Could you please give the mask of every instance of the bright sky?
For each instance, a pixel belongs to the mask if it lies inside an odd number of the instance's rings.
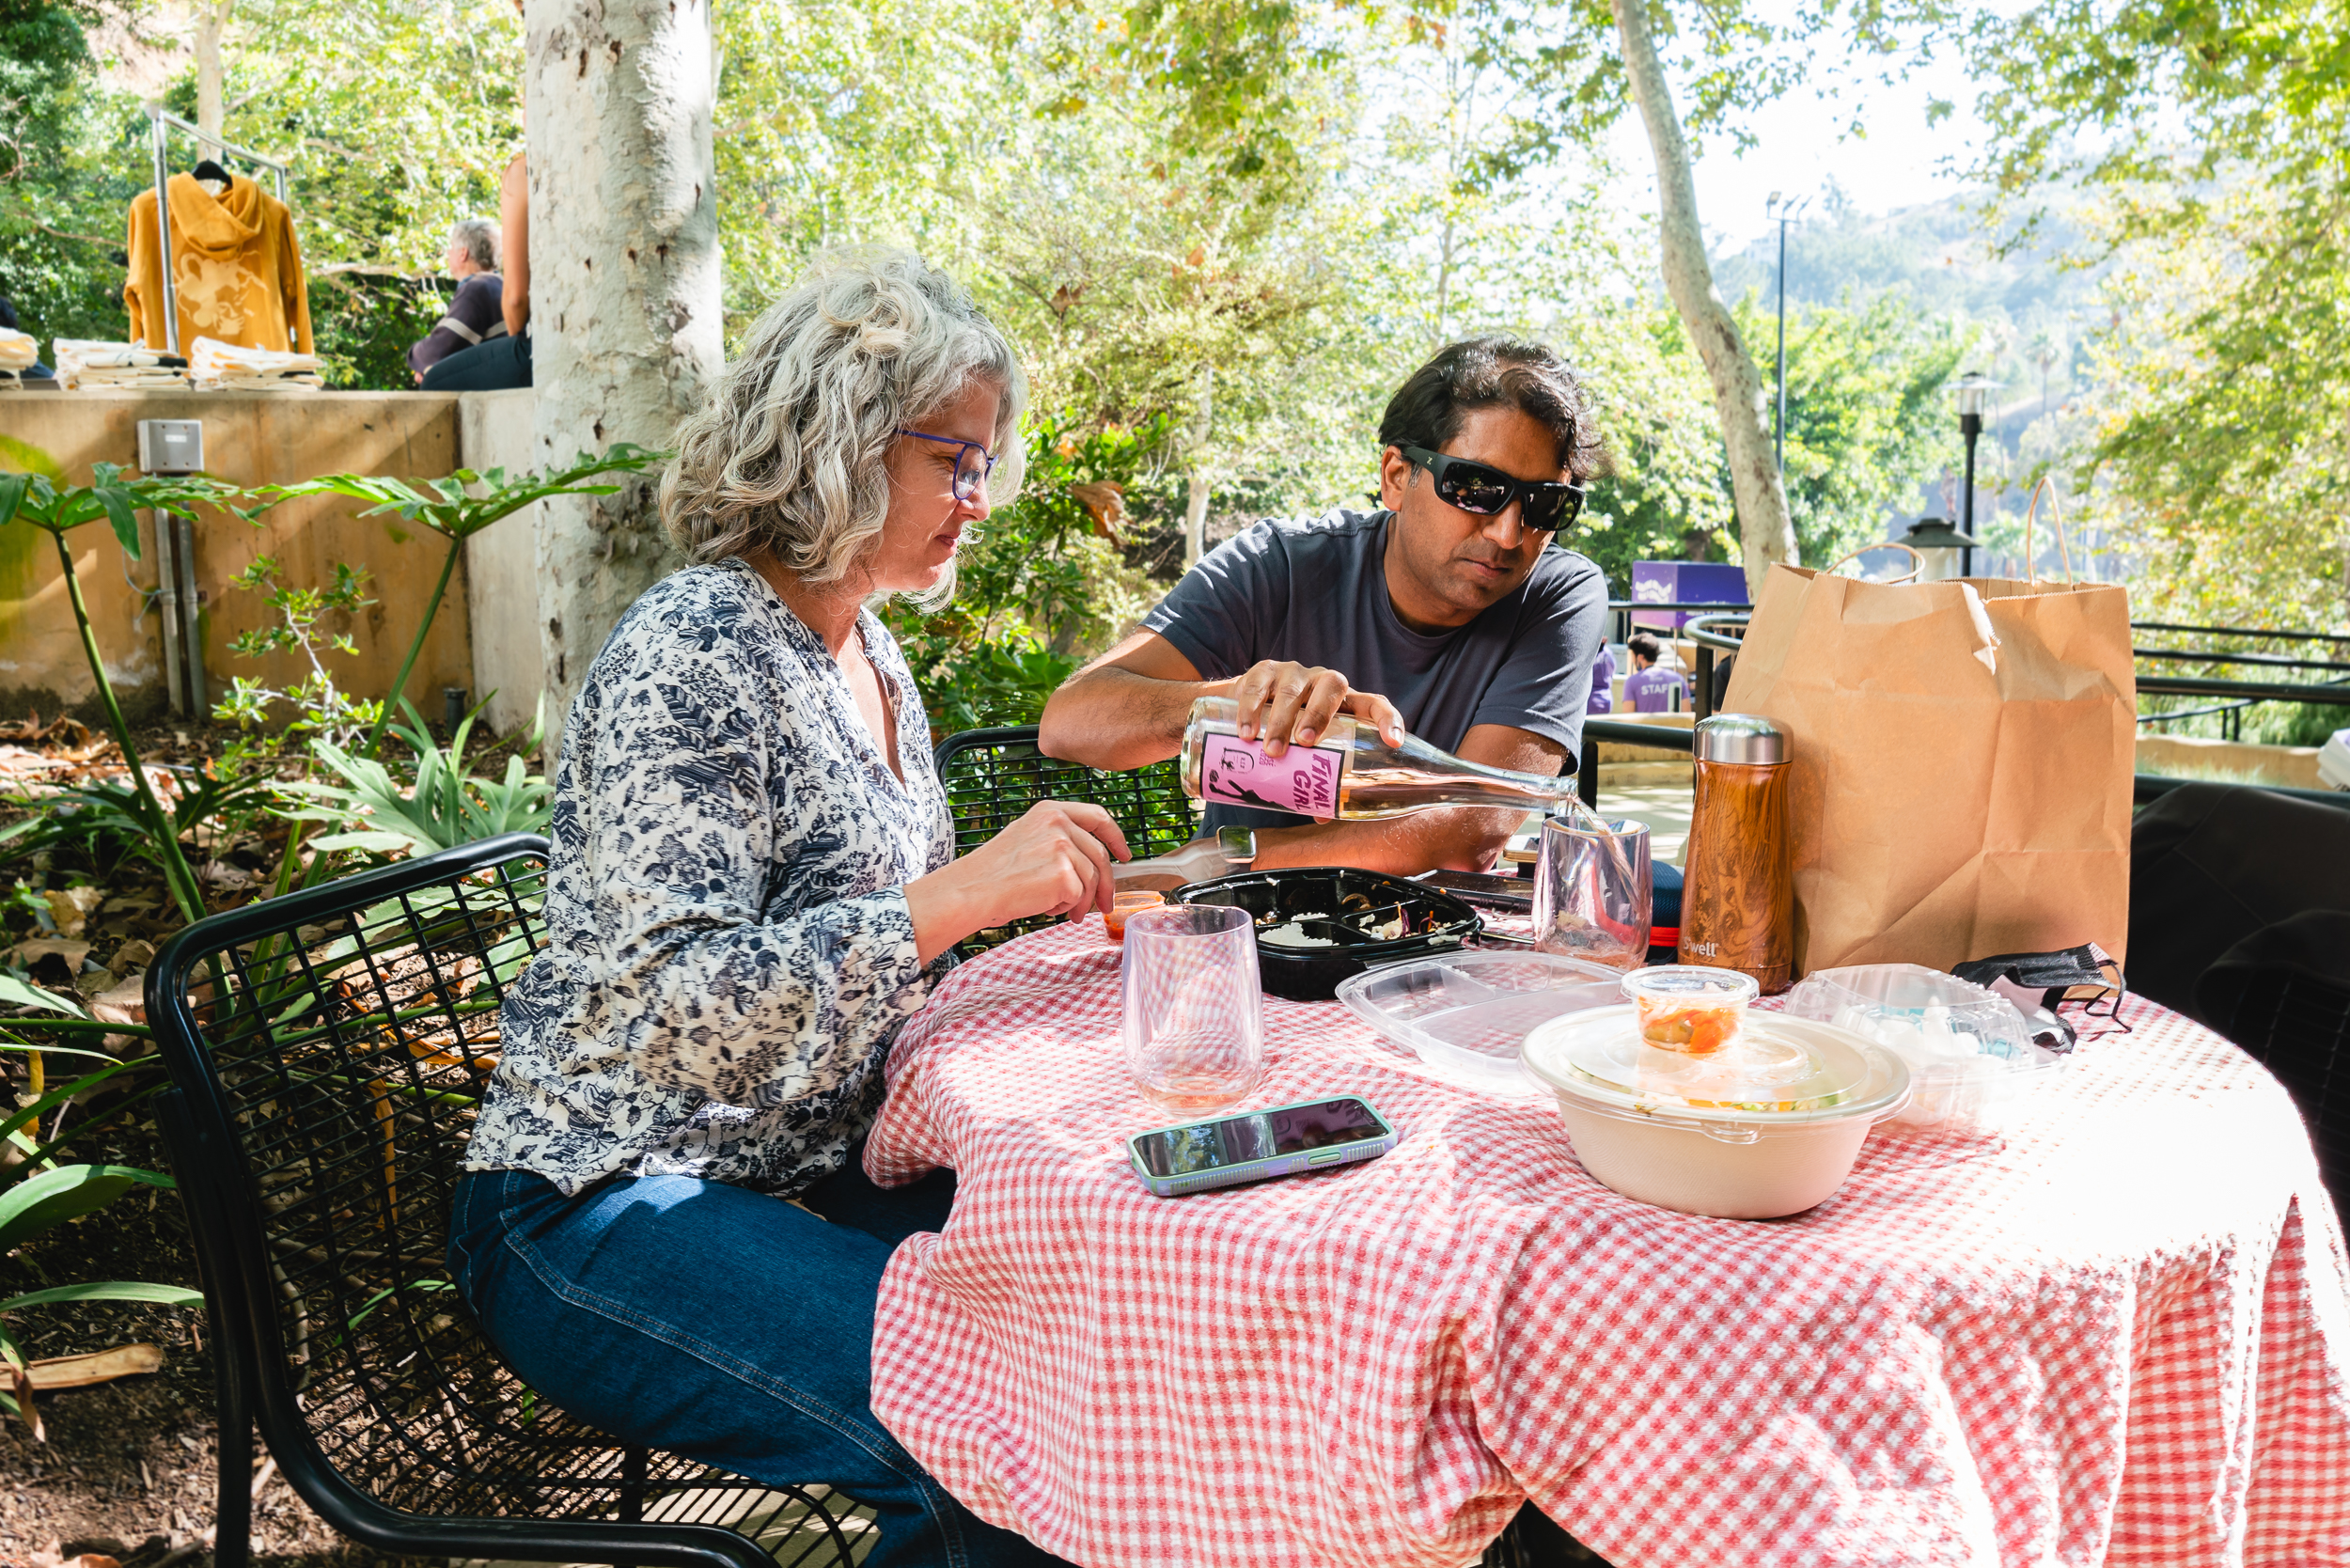
[[[1700,219],[1716,251],[1736,249],[1771,230],[1765,202],[1772,192],[1819,194],[1832,177],[1864,212],[1878,213],[1942,199],[1962,190],[1961,182],[1936,165],[1939,158],[1955,151],[1964,164],[1982,128],[1970,110],[1976,90],[1960,62],[1950,58],[1894,86],[1844,86],[1840,96],[1824,102],[1806,86],[1746,117],[1757,145],[1740,158],[1729,135],[1711,136],[1694,171]],[[1646,138],[1634,114],[1619,127],[1618,156],[1653,212],[1655,196]],[[1814,82],[1849,77],[1838,54],[1823,49]],[[1954,114],[1931,130],[1926,123],[1925,102],[1935,96],[1953,102]],[[1865,138],[1843,134],[1856,118],[1867,128]]]

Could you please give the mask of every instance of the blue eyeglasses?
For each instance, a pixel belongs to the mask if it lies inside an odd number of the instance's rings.
[[[958,447],[953,480],[953,494],[959,501],[971,501],[982,490],[998,460],[982,444],[900,428],[896,434]]]

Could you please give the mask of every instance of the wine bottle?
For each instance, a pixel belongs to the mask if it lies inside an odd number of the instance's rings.
[[[1318,819],[1386,819],[1443,807],[1485,807],[1536,813],[1579,807],[1573,776],[1556,777],[1501,769],[1465,760],[1410,735],[1392,746],[1371,726],[1340,713],[1312,745],[1290,745],[1279,758],[1268,758],[1261,742],[1239,737],[1236,702],[1228,697],[1198,698],[1191,709],[1181,752],[1181,780],[1187,794],[1207,803],[1285,811]]]

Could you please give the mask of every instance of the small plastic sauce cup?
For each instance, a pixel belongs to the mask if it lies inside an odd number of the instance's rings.
[[[1107,933],[1111,940],[1122,946],[1127,920],[1132,915],[1165,904],[1164,895],[1156,891],[1136,890],[1115,893],[1110,910],[1104,917]]]
[[[1710,1057],[1739,1041],[1747,1006],[1760,994],[1757,980],[1738,971],[1694,965],[1662,965],[1635,970],[1622,980],[1622,993],[1635,1003],[1642,1043],[1650,1047],[1693,1057]]]

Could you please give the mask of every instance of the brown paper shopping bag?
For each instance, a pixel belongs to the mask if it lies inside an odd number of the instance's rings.
[[[1770,572],[1731,676],[1726,709],[1766,715],[1789,731],[1797,973],[1844,964],[1908,961],[1939,969],[1995,953],[2059,949],[2090,940],[2124,956],[2136,726],[2135,689],[2125,590],[2111,585],[1966,579],[1891,586],[1778,567]]]

